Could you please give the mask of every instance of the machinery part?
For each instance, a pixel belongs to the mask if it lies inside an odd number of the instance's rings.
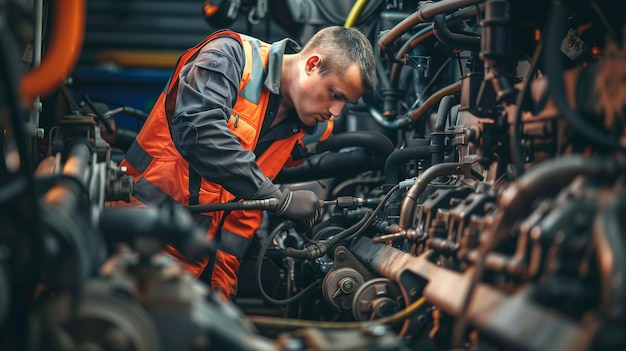
[[[98,225],[98,229],[102,232],[110,246],[114,246],[120,243],[127,243],[140,255],[147,257],[161,251],[163,245],[167,243],[175,246],[179,252],[190,260],[198,260],[208,256],[216,250],[212,241],[206,241],[206,230],[196,225],[189,213],[179,206],[168,204],[159,208],[119,207],[111,208],[101,211]]]
[[[290,346],[280,350],[305,350],[334,351],[338,350],[347,351],[373,350],[380,351],[409,351],[402,341],[393,334],[389,327],[377,324],[363,326],[357,329],[341,329],[321,330],[315,327],[298,330],[281,335],[280,339],[283,345],[289,345]]]
[[[162,342],[161,335],[150,316],[143,307],[131,298],[111,289],[111,285],[99,284],[94,282],[87,286],[76,316],[65,328],[74,341],[77,349],[125,350],[144,351],[157,351],[162,350]]]
[[[479,329],[501,340],[505,340],[510,345],[515,345],[517,349],[534,350],[546,349],[555,350],[585,350],[589,346],[596,327],[592,325],[583,325],[569,318],[545,309],[533,301],[533,289],[529,285],[513,294],[507,294],[497,288],[485,283],[479,283],[470,303],[468,320]],[[368,238],[360,238],[352,249],[353,253],[361,260],[369,261],[372,269],[397,282],[402,281],[401,288],[405,297],[409,296],[412,290],[411,285],[424,286],[423,297],[449,315],[459,317],[462,306],[461,300],[469,284],[470,277],[467,273],[463,274],[432,264],[432,252],[428,252],[417,257],[392,247],[372,243]],[[524,323],[520,323],[522,314]],[[459,293],[450,294],[451,290]]]
[[[322,286],[322,293],[327,302],[338,311],[349,311],[352,307],[352,300],[355,292],[362,286],[365,281],[363,277],[359,272],[351,268],[345,267],[332,269],[324,278]]]
[[[558,2],[554,2],[547,32],[545,62],[547,76],[550,83],[548,87],[555,104],[562,115],[572,127],[576,129],[580,134],[590,141],[605,148],[614,149],[624,153],[626,149],[621,143],[610,138],[604,130],[598,128],[586,120],[575,110],[571,108],[566,96],[565,84],[562,75],[563,69],[563,65],[560,59],[560,45],[556,45],[561,39],[561,35],[566,25],[566,19],[568,15],[569,4]]]
[[[275,181],[279,183],[291,183],[333,177],[337,177],[340,173],[343,178],[369,170],[375,170],[382,169],[388,156],[393,152],[394,146],[388,137],[378,132],[362,131],[334,134],[327,139],[319,142],[307,144],[307,151],[310,155],[306,162],[298,166],[285,168],[277,175]],[[357,149],[341,152],[344,148],[355,148]]]
[[[0,329],[4,329],[6,319],[8,315],[11,297],[9,286],[8,278],[5,272],[4,264],[3,260],[6,258],[0,256]],[[4,251],[4,248],[0,247],[0,250]],[[4,253],[0,253],[0,255],[4,255]]]
[[[237,18],[238,16],[241,4],[241,0],[205,0],[203,4],[203,14],[205,19],[210,26],[217,28],[222,28],[230,26]]]
[[[32,99],[40,95],[46,95],[61,85],[73,69],[78,59],[83,44],[85,21],[85,0],[61,0],[54,3],[54,28],[50,29],[54,33],[46,54],[42,60],[41,65],[26,73],[22,78],[20,89],[20,95],[25,99]]]
[[[402,292],[396,283],[386,278],[375,278],[364,283],[354,294],[352,305],[352,310],[355,320],[362,321],[370,321],[391,315],[399,311],[404,308]]]

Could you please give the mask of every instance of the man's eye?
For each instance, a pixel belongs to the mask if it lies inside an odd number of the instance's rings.
[[[337,97],[337,95],[335,93],[331,91],[330,93],[330,97],[333,99],[336,99]]]

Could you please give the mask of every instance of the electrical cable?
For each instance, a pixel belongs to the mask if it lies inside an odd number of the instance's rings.
[[[368,210],[360,220],[352,226],[333,236],[326,239],[313,242],[309,245],[302,249],[296,249],[289,247],[286,248],[285,253],[290,257],[303,260],[319,258],[331,250],[333,246],[342,241],[347,240],[355,235],[361,229],[365,227],[364,224],[373,217],[368,216],[372,211]]]
[[[273,241],[277,234],[286,228],[290,225],[289,221],[283,221],[277,225],[268,236],[266,240],[262,245],[255,264],[255,274],[257,285],[259,292],[265,301],[277,305],[286,305],[297,301],[305,297],[312,292],[322,286],[322,281],[317,280],[295,295],[285,299],[279,300],[269,296],[265,291],[262,285],[261,278],[261,274],[263,259],[270,244]]]
[[[351,239],[359,235],[368,228],[375,218],[379,211],[380,212],[391,195],[401,187],[397,183],[393,188],[389,190],[385,196],[373,211],[366,212],[361,220],[349,228],[338,234],[328,239],[319,241],[302,249],[297,249],[287,248],[286,252],[288,256],[300,259],[312,259],[320,257],[327,253],[331,248],[339,242]]]
[[[432,77],[428,83],[417,93],[416,92],[417,99],[411,108],[411,109],[415,108],[415,106],[420,100],[438,77],[443,71],[446,66],[452,62],[452,58],[448,57],[441,65],[436,72]]]
[[[511,144],[511,154],[514,166],[514,175],[516,178],[524,173],[524,166],[523,155],[521,147],[522,129],[522,105],[530,90],[530,84],[537,69],[537,63],[542,50],[542,41],[539,41],[531,59],[531,64],[526,74],[526,78],[523,82],[520,90],[515,101],[516,111],[514,118],[514,122],[513,131],[510,142]]]
[[[108,111],[104,113],[104,117],[107,118],[111,117],[116,114],[120,113],[124,113],[130,115],[130,116],[135,118],[140,121],[145,122],[148,116],[148,114],[144,111],[132,107],[126,106],[121,106]]]
[[[108,119],[98,110],[93,102],[90,97],[86,94],[83,97],[83,98],[92,111],[97,115],[99,120],[104,126],[107,132],[112,134],[114,131]]]
[[[357,5],[362,7],[359,11],[356,17],[352,26],[358,25],[357,19],[364,21],[376,12],[375,10],[384,2],[381,0],[375,0],[378,4],[369,8],[366,12],[370,13],[364,13],[365,4],[358,5],[359,1],[364,3],[367,1],[357,0],[351,9],[351,11],[345,19],[339,16],[332,10],[329,7],[325,0],[314,0],[313,3],[317,5],[320,11],[329,19],[336,24],[347,23],[352,12]],[[371,12],[370,9],[374,9]]]
[[[356,0],[354,4],[351,9],[351,10],[346,19],[344,25],[345,28],[350,28],[356,25],[361,13],[367,2],[367,0]]]

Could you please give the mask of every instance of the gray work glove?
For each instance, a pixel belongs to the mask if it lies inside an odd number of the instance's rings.
[[[276,210],[274,213],[278,216],[291,221],[295,224],[296,232],[303,233],[311,229],[313,225],[321,215],[321,210],[322,206],[320,200],[314,192],[307,190],[299,190],[291,191],[288,189],[284,189],[279,199],[279,202]]]

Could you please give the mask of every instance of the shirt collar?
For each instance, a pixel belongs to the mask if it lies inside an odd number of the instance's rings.
[[[301,48],[294,40],[287,38],[284,39],[271,44],[267,70],[267,75],[264,84],[273,94],[280,95],[280,84],[282,69],[283,56],[286,54],[290,54],[297,53]]]
[[[295,111],[292,111],[289,116],[288,115],[287,121],[293,121],[297,127],[301,128],[299,129],[304,129],[307,134],[314,134],[316,131],[318,127],[319,122],[312,126],[308,126],[303,123],[300,119]]]

